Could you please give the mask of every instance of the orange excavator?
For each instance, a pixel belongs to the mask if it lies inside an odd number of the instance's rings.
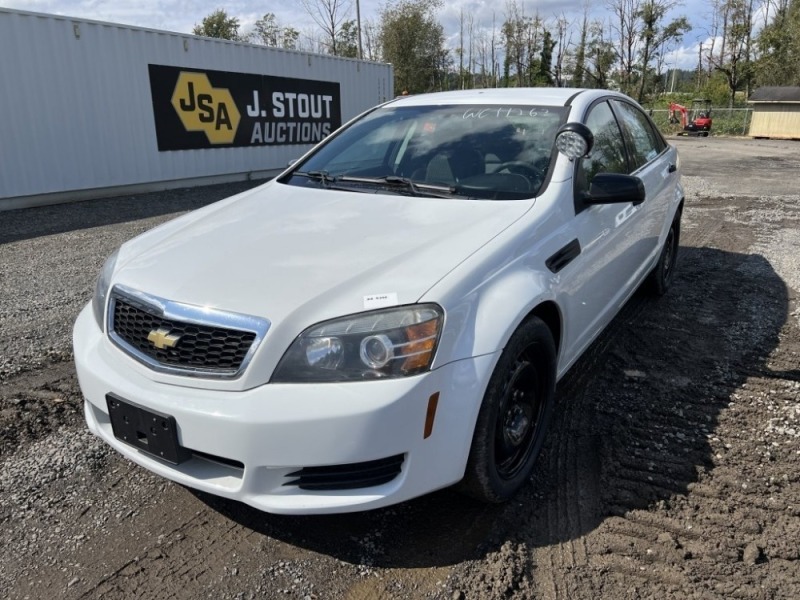
[[[707,99],[694,99],[689,110],[685,106],[675,103],[670,103],[669,110],[669,121],[673,124],[681,124],[683,128],[677,135],[700,136],[707,137],[710,133],[712,125],[711,108],[711,101]]]

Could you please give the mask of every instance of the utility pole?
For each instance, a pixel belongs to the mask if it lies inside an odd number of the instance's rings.
[[[360,5],[360,0],[356,0],[357,23],[358,45],[358,58],[363,61],[362,36],[361,28]]]

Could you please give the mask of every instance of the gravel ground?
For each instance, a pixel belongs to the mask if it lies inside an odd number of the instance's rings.
[[[553,428],[531,484],[506,506],[482,506],[447,490],[385,510],[329,517],[277,517],[177,486],[124,461],[85,430],[71,356],[71,325],[90,295],[102,260],[123,241],[170,218],[254,185],[242,183],[0,213],[0,436],[0,589],[10,598],[200,598],[694,598],[800,598],[800,252],[800,155],[798,143],[710,138],[674,140],[681,150],[687,197],[678,275],[671,293],[657,301],[638,294],[560,384]]]

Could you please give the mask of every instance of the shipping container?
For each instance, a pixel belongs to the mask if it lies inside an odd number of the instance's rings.
[[[74,18],[0,8],[0,163],[0,210],[117,194],[274,175],[340,125],[364,111],[393,97],[393,74],[391,65]]]

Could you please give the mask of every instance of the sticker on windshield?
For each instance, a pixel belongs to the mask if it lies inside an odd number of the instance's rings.
[[[399,305],[397,292],[391,293],[373,294],[364,296],[364,309],[375,309]]]

